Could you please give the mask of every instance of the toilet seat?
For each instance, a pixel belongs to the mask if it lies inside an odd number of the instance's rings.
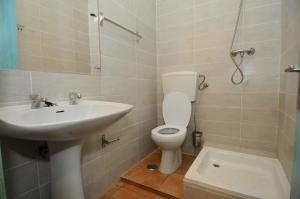
[[[169,125],[162,125],[157,127],[152,130],[152,134],[156,134],[154,136],[158,138],[158,137],[162,139],[169,139],[169,137],[180,137],[185,136],[187,129],[187,128],[183,126]],[[178,131],[178,132],[171,134],[166,134],[160,133],[160,131],[165,129],[169,129],[169,128],[173,129],[177,129]]]
[[[152,138],[156,143],[157,144],[162,145],[166,148],[174,148],[175,146],[179,147],[184,141],[186,136],[187,128],[183,126],[169,125],[162,125],[153,129],[151,133]],[[178,132],[174,134],[163,134],[159,133],[159,131],[165,129],[167,129],[170,128],[178,129]]]
[[[158,133],[164,135],[170,135],[178,133],[180,130],[176,128],[173,128],[168,127],[158,130]]]

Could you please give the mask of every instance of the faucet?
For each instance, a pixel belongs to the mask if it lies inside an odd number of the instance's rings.
[[[74,105],[78,104],[78,100],[81,99],[82,95],[80,93],[74,92],[70,92],[69,95],[69,101],[70,99],[69,103],[70,105]]]
[[[32,101],[31,108],[34,109],[38,109],[44,107],[46,107],[59,106],[55,103],[51,102],[46,99],[48,98],[44,96],[42,97],[41,98],[39,94],[33,94],[31,95],[30,96],[30,97]],[[44,105],[41,104],[44,103]]]

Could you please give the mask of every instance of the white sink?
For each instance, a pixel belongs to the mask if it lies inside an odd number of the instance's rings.
[[[29,105],[5,107],[0,109],[0,135],[15,138],[33,140],[43,140],[48,141],[50,150],[51,174],[51,199],[84,199],[84,195],[82,186],[81,167],[81,156],[82,138],[93,133],[99,132],[99,130],[114,122],[129,112],[134,106],[125,104],[99,101],[83,101],[77,105],[70,105],[66,102],[59,102],[59,106],[36,109],[31,109]]]
[[[131,105],[117,103],[98,101],[84,101],[77,105],[70,105],[66,102],[59,103],[59,106],[37,109],[30,109],[30,106],[26,105],[8,107],[0,109],[0,127],[1,131],[0,134],[11,137],[23,139],[36,140],[61,141],[78,139],[92,133],[94,129],[98,130],[122,117],[132,109]]]

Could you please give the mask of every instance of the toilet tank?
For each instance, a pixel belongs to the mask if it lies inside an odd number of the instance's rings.
[[[198,80],[198,73],[196,72],[185,71],[183,72],[177,72],[167,73],[162,75],[162,83],[164,95],[168,94],[169,92],[176,91],[182,92],[186,94],[190,100],[190,101],[194,102],[196,99],[196,95]]]

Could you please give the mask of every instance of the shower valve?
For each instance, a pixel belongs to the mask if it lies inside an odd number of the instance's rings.
[[[254,48],[249,48],[251,49],[241,50],[237,50],[231,51],[231,56],[235,57],[235,55],[236,57],[239,53],[241,57],[242,55],[242,57],[246,54],[250,56],[254,55],[256,51]]]

